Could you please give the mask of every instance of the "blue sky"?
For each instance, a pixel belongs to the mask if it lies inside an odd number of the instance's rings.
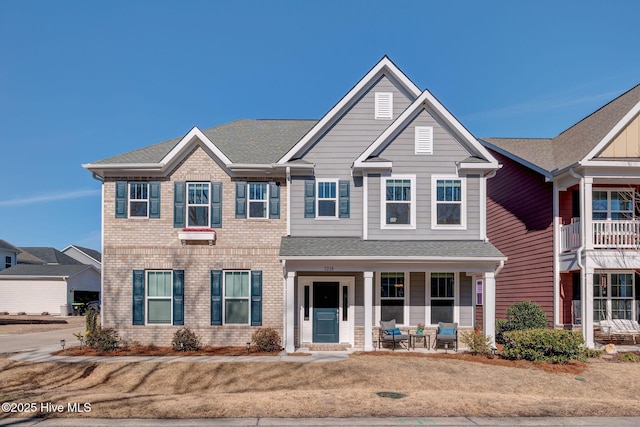
[[[422,89],[428,88],[476,137],[551,137],[640,82],[639,28],[640,2],[634,1],[298,1],[63,1],[0,0],[0,238],[19,246],[52,246],[61,249],[71,244],[101,249],[101,185],[80,165],[186,134],[194,125],[204,129],[239,118],[321,118],[385,53]]]

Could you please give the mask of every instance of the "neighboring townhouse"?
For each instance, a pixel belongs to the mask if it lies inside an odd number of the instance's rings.
[[[24,247],[16,248],[12,245],[17,251],[16,264],[0,271],[0,312],[36,314],[44,313],[67,315],[72,313],[72,303],[77,302],[86,302],[99,299],[101,283],[99,270],[92,266],[78,261],[51,247]]]
[[[527,299],[538,302],[545,310],[551,323],[557,327],[581,328],[588,346],[594,346],[594,327],[603,319],[638,319],[640,294],[640,228],[638,198],[640,177],[640,86],[636,86],[554,138],[540,139],[490,138],[480,141],[490,149],[504,166],[488,185],[488,236],[510,259],[497,281],[497,313],[500,318],[507,307],[515,301]]]
[[[10,243],[4,240],[0,240],[0,270],[5,270],[3,269],[9,268],[17,264],[17,256],[21,251]]]
[[[83,166],[103,181],[103,325],[116,328],[124,337],[144,342],[167,343],[180,325],[191,327],[208,345],[244,345],[258,326],[268,326],[280,331],[287,352],[299,347],[374,349],[379,321],[394,319],[402,327],[414,327],[420,322],[434,327],[440,322],[457,321],[463,328],[482,327],[487,335],[495,335],[495,277],[507,258],[486,239],[486,180],[498,170],[498,161],[427,91],[421,91],[385,56],[321,120],[240,120],[202,131],[195,127],[185,136]]]

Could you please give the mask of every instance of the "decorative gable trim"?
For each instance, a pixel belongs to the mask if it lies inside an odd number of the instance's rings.
[[[227,166],[233,163],[231,161],[199,128],[193,127],[180,141],[159,163],[166,167],[168,165],[187,149],[199,140],[219,159]]]
[[[422,155],[429,155],[433,154],[433,126],[416,126],[415,129],[415,154]]]
[[[376,151],[382,147],[412,118],[413,118],[418,110],[427,106],[431,107],[441,119],[443,119],[466,144],[488,162],[485,169],[498,169],[499,165],[498,162],[489,152],[428,90],[425,90],[358,158],[354,162],[353,169],[367,169],[372,165],[366,162],[367,159],[376,155]]]
[[[609,145],[615,138],[622,131],[633,121],[640,112],[640,101],[608,132],[605,136],[584,158],[579,161],[580,164],[587,165]]]
[[[286,163],[292,159],[327,128],[330,124],[336,121],[340,117],[341,113],[364,89],[373,84],[380,73],[382,73],[393,76],[407,91],[417,97],[420,95],[420,90],[386,55],[338,102],[338,103],[289,151],[278,161],[278,165]]]

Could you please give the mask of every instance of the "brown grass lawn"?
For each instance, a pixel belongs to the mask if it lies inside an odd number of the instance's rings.
[[[347,361],[318,363],[277,362],[265,363],[215,363],[211,362],[139,363],[29,363],[0,358],[0,402],[51,402],[55,404],[91,403],[91,412],[80,415],[65,413],[60,416],[169,418],[216,417],[257,417],[472,416],[640,416],[640,364],[593,360],[585,364],[575,364],[566,369],[550,372],[526,363],[478,363],[472,360],[428,357],[423,354],[396,351],[392,353],[352,354]],[[399,399],[380,398],[376,394],[379,390],[405,393],[406,397]]]
[[[41,332],[63,329],[81,327],[85,326],[85,320],[84,316],[71,316],[65,317],[49,315],[48,316],[34,315],[0,315],[0,335],[11,334],[17,334]],[[26,323],[31,321],[35,323]]]

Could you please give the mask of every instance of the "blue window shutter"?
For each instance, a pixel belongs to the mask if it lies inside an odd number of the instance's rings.
[[[269,182],[269,218],[274,219],[280,219],[280,186],[275,182]]]
[[[222,228],[222,182],[211,182],[211,228]]]
[[[304,214],[305,218],[315,218],[315,180],[305,180],[305,203]]]
[[[246,193],[247,183],[242,181],[236,181],[236,218],[243,219],[247,217],[247,211],[246,213],[247,203],[247,197]]]
[[[174,228],[185,228],[186,199],[186,182],[174,182]]]
[[[174,270],[173,273],[173,325],[184,325],[184,270]]]
[[[350,181],[346,181],[340,180],[339,183],[339,218],[350,218]]]
[[[115,218],[127,218],[127,181],[116,181],[115,192]]]
[[[251,326],[262,326],[262,271],[254,270],[251,273]]]
[[[132,291],[133,297],[133,311],[132,315],[133,319],[133,325],[145,325],[145,291],[144,270],[133,270],[133,287]]]
[[[160,218],[160,182],[149,182],[149,218]]]
[[[211,309],[211,320],[210,318],[211,325],[222,325],[222,270],[211,270]]]

